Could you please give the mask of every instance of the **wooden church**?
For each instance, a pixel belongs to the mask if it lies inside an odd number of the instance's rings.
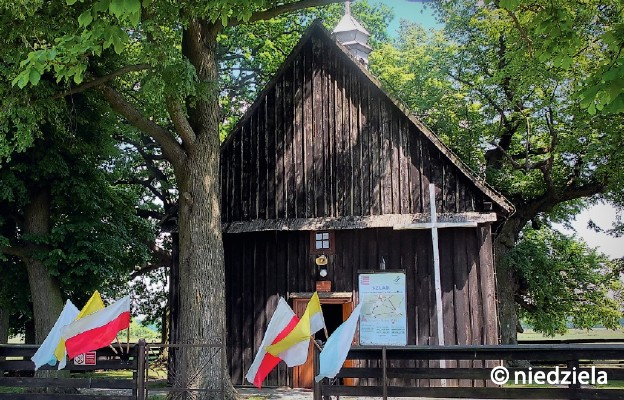
[[[311,294],[318,288],[329,333],[347,317],[358,302],[358,272],[384,269],[406,271],[407,345],[498,344],[498,330],[492,250],[491,227],[513,211],[513,206],[476,176],[428,128],[385,91],[367,69],[368,33],[348,12],[331,35],[319,22],[312,24],[277,73],[221,146],[222,207],[227,289],[228,357],[233,384],[241,385],[257,351],[280,295],[301,315]],[[264,382],[268,386],[312,387],[311,363],[289,370],[282,362]]]

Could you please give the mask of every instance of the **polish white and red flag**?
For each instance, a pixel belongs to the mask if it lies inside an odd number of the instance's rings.
[[[302,342],[281,353],[276,356],[272,355],[266,351],[266,347],[270,345],[278,342],[287,336],[295,327],[299,321],[299,319],[285,300],[280,297],[278,304],[268,325],[263,339],[253,362],[246,375],[246,379],[256,387],[261,388],[263,382],[266,377],[279,363],[282,359],[290,367],[303,364],[307,358],[309,342]]]
[[[118,300],[109,306],[94,313],[77,320],[70,324],[64,327],[61,334],[65,341],[68,356],[71,360],[77,355],[108,346],[116,337],[118,332],[129,327],[130,323],[130,298],[127,296]]]

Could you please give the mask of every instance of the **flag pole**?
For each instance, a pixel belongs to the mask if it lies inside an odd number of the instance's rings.
[[[127,338],[126,353],[129,354],[130,340],[130,332],[129,327],[128,325],[127,332]]]
[[[116,349],[111,345],[113,344],[109,344],[109,346],[113,351],[115,355],[118,355],[119,354]]]
[[[324,332],[326,339],[327,341],[329,337],[328,331],[325,325],[324,328]]]
[[[123,353],[123,348],[119,340],[118,335],[116,335],[116,339],[120,352]]]
[[[319,351],[322,351],[322,349],[316,341],[315,342],[314,336],[311,335],[310,337],[312,340],[312,341],[316,347],[317,347]]]

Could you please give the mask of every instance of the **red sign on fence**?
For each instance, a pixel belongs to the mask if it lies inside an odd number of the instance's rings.
[[[96,361],[97,359],[96,355],[96,351],[91,351],[89,352],[77,355],[74,359],[74,365],[96,365]]]

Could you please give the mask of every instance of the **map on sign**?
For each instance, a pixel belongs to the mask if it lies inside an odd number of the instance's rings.
[[[360,345],[406,345],[407,333],[405,282],[405,274],[401,272],[381,272],[379,273],[364,273],[359,275],[359,301],[362,305],[360,320]]]

